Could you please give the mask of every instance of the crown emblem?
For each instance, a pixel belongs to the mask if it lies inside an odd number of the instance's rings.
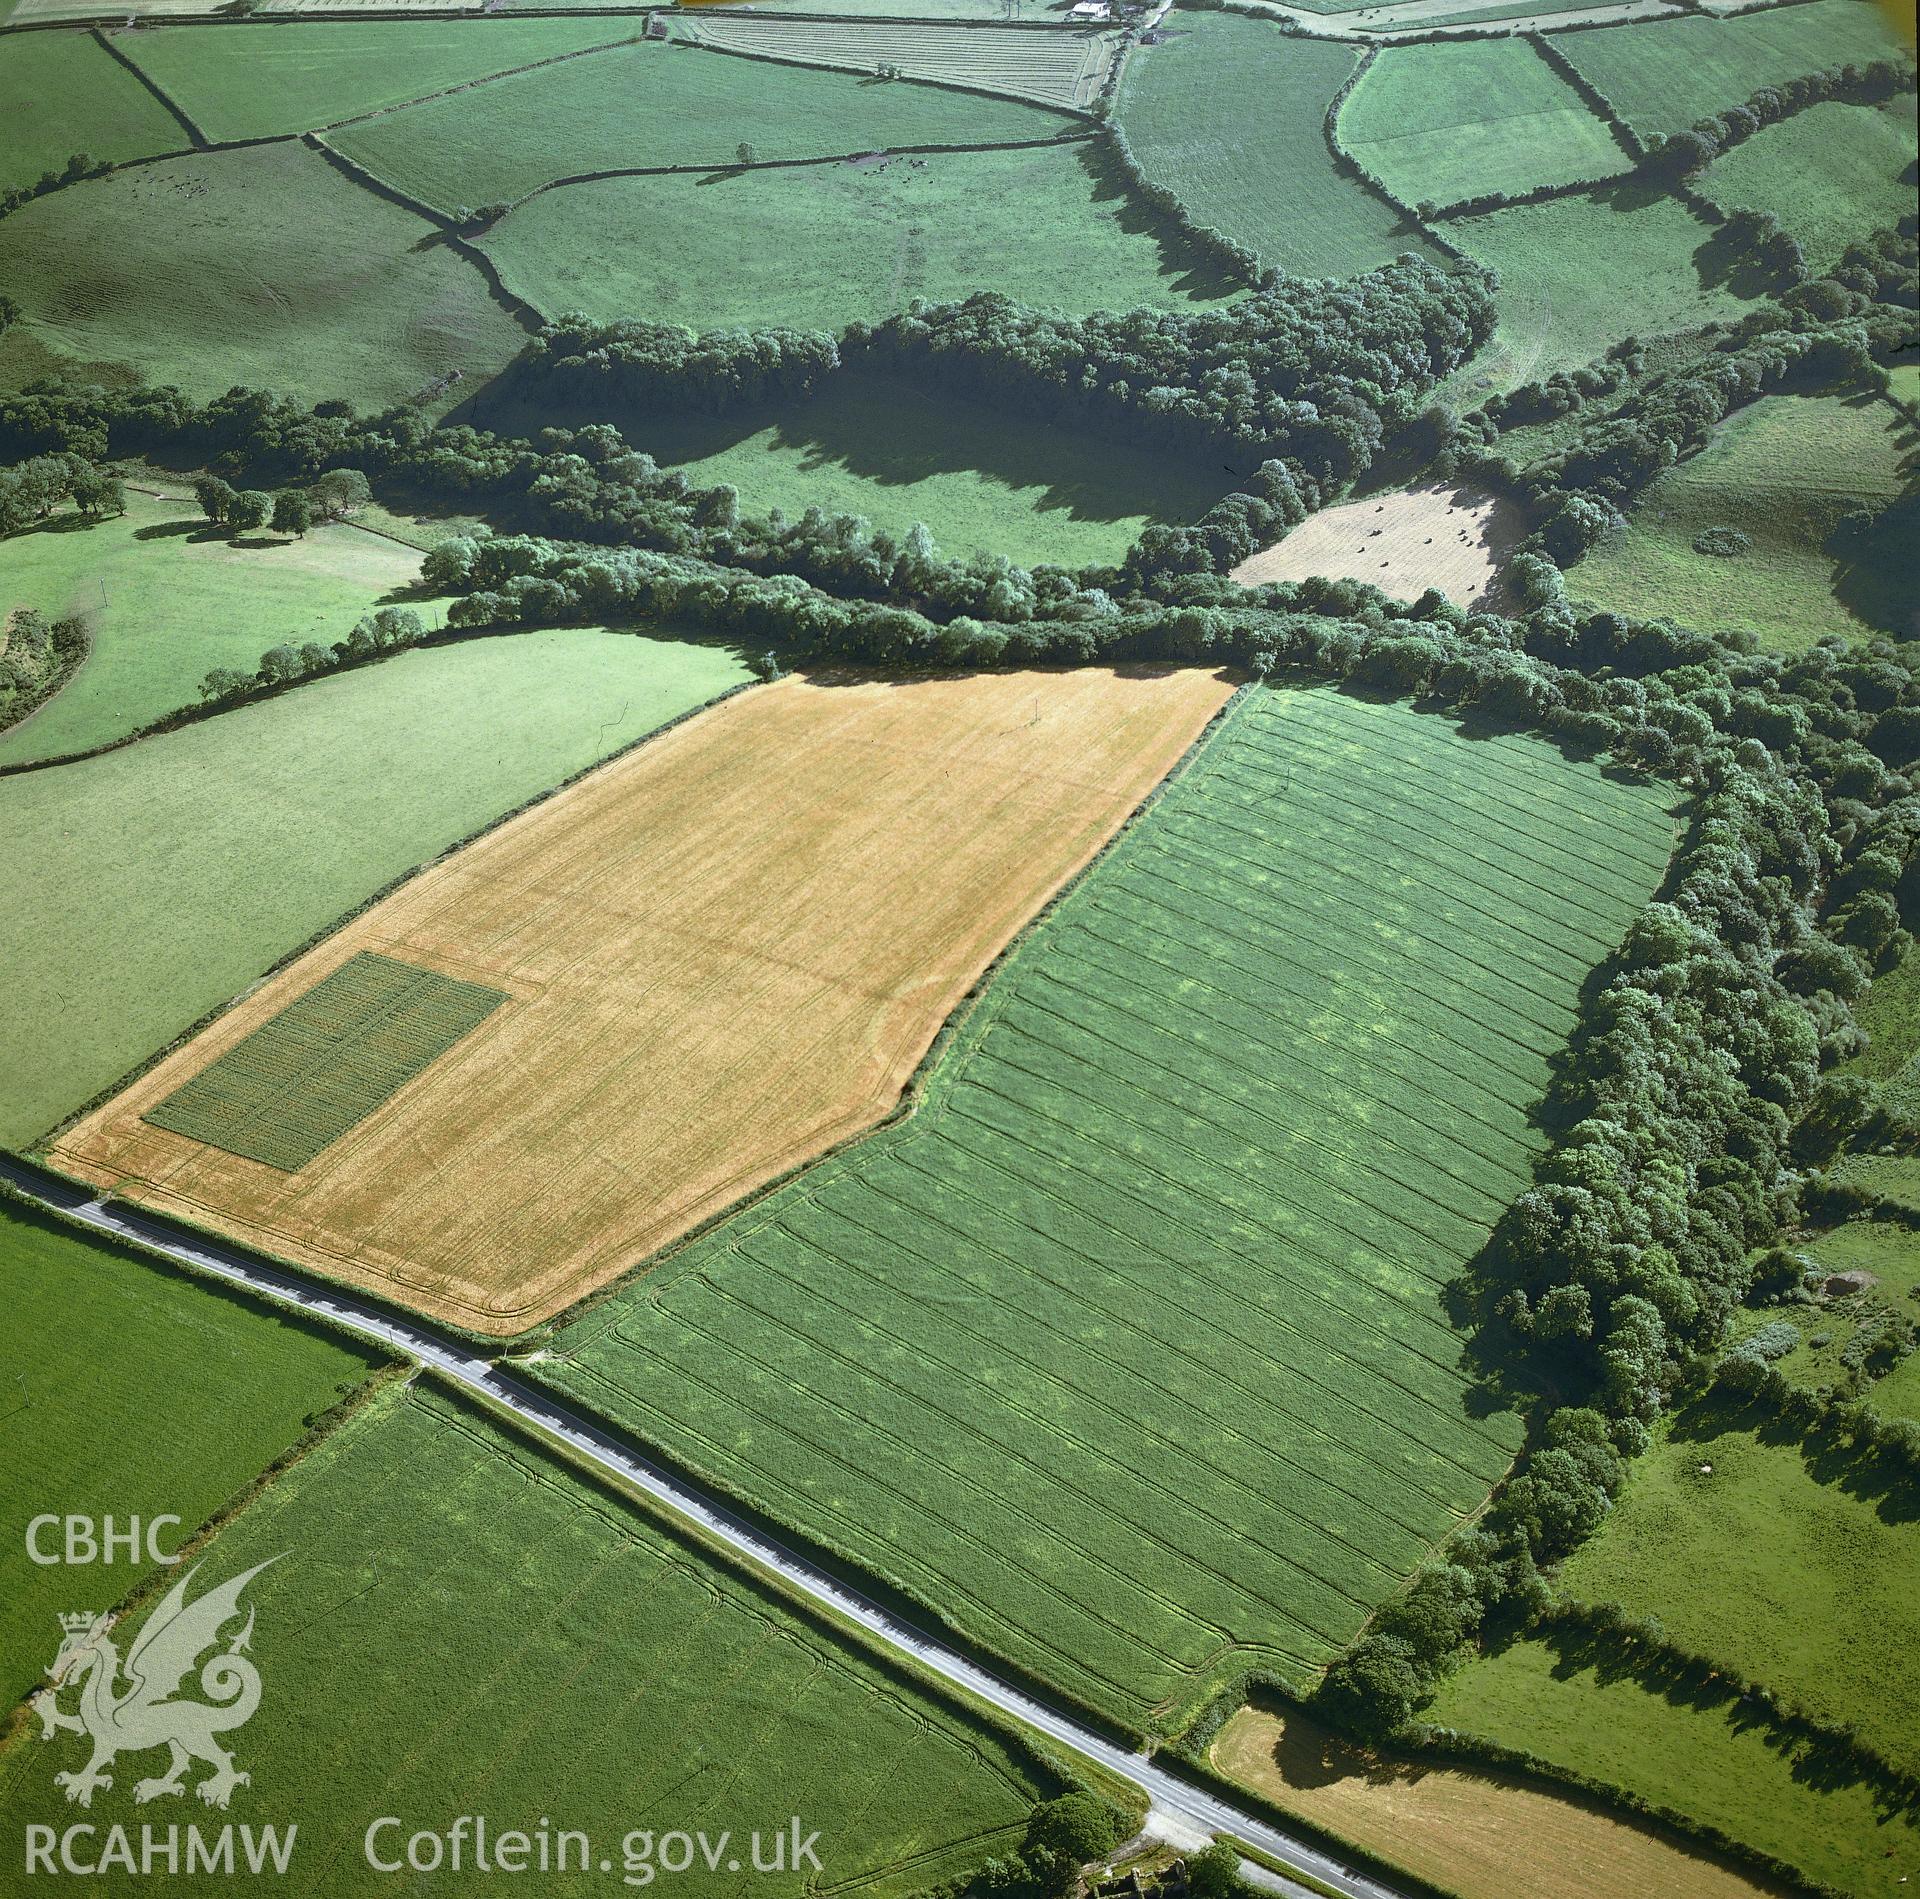
[[[63,1631],[70,1633],[83,1633],[91,1629],[98,1618],[95,1612],[90,1611],[62,1612],[59,1619]]]

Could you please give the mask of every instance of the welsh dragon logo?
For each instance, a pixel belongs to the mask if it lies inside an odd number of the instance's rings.
[[[268,1563],[262,1563],[189,1602],[187,1592],[199,1565],[182,1576],[149,1616],[124,1661],[112,1637],[113,1613],[78,1612],[59,1616],[64,1638],[48,1673],[51,1684],[30,1698],[46,1742],[62,1731],[83,1734],[92,1741],[93,1753],[83,1770],[55,1775],[68,1800],[90,1807],[94,1792],[114,1785],[107,1769],[118,1755],[170,1749],[167,1772],[138,1781],[133,1794],[137,1803],[182,1793],[189,1763],[197,1760],[215,1769],[194,1788],[203,1802],[225,1809],[235,1788],[251,1783],[216,1737],[244,1724],[257,1709],[262,1688],[258,1671],[246,1654],[255,1621],[251,1608],[228,1644],[200,1667],[197,1686],[210,1700],[185,1699],[178,1691],[202,1655],[219,1645],[222,1631],[240,1612],[240,1593]],[[58,1699],[70,1689],[78,1690],[78,1712],[63,1711]]]

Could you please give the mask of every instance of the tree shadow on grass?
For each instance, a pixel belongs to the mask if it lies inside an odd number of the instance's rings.
[[[223,538],[219,530],[201,519],[185,519],[148,525],[134,530],[132,537],[135,541],[146,542],[159,540],[189,538],[199,541],[213,541]]]
[[[847,368],[808,398],[733,409],[723,415],[611,408],[603,402],[565,406],[502,387],[489,392],[460,419],[510,433],[611,421],[634,447],[703,484],[731,478],[730,471],[694,468],[771,430],[773,449],[798,461],[800,474],[840,472],[883,488],[907,488],[943,475],[980,475],[1019,491],[1020,503],[1038,515],[1063,514],[1075,522],[1114,523],[1138,516],[1177,523],[1197,518],[1232,485],[1230,474],[1215,464],[1156,453],[858,368]],[[881,523],[896,531],[910,524],[915,504],[904,497],[899,519]],[[762,512],[766,503],[750,491],[743,497],[750,512]]]
[[[1737,1401],[1716,1390],[1685,1404],[1674,1415],[1669,1434],[1675,1443],[1707,1446],[1729,1436],[1743,1436],[1763,1446],[1796,1451],[1807,1474],[1817,1483],[1834,1488],[1871,1509],[1882,1522],[1895,1525],[1920,1521],[1920,1479],[1897,1458],[1854,1443],[1831,1423],[1805,1424],[1756,1401]]]
[[[1092,201],[1096,206],[1121,205],[1117,221],[1121,231],[1153,241],[1160,252],[1160,271],[1182,295],[1197,301],[1218,302],[1245,292],[1247,285],[1224,269],[1217,259],[1173,228],[1166,219],[1142,204],[1102,140],[1081,141],[1077,155],[1093,186]]]

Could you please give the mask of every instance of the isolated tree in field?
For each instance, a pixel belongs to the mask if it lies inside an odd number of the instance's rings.
[[[364,472],[354,468],[340,468],[327,471],[312,484],[309,493],[317,512],[326,519],[337,519],[369,503],[372,497],[370,484]]]
[[[316,642],[309,641],[302,644],[299,650],[299,659],[304,674],[309,676],[329,671],[336,662],[334,654],[327,648]]]
[[[233,493],[227,505],[226,524],[233,534],[237,536],[266,526],[273,512],[273,498],[263,491],[240,490]]]
[[[235,497],[235,491],[229,483],[217,476],[202,476],[194,482],[195,499],[206,519],[213,524],[225,524],[229,518],[229,511]]]
[[[95,519],[123,515],[126,510],[125,489],[119,478],[88,467],[75,475],[71,492],[76,507],[84,514]]]
[[[755,148],[751,143],[743,141],[736,146],[736,156],[738,164],[743,167],[755,165],[757,156]]]
[[[270,525],[274,531],[303,537],[312,525],[314,516],[313,504],[305,492],[297,489],[282,490],[275,498]]]
[[[11,296],[0,294],[0,334],[4,332],[18,322],[23,314],[22,306]]]

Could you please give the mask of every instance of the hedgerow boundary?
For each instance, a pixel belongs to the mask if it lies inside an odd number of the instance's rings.
[[[1379,176],[1366,166],[1340,141],[1337,125],[1341,109],[1384,49],[1377,43],[1367,43],[1346,80],[1328,103],[1322,122],[1324,140],[1336,169],[1353,178],[1395,211],[1406,223],[1419,232],[1442,253],[1460,262],[1471,262],[1466,252],[1393,192]]]
[[[186,133],[193,148],[197,150],[211,149],[211,143],[204,132],[180,104],[161,87],[158,82],[121,49],[103,28],[95,26],[89,36],[105,52],[134,77],[177,122]]]
[[[1764,751],[1739,752],[1761,703],[1753,682],[1765,680],[1768,698],[1826,690],[1820,683],[1856,663],[1822,651],[1788,663],[1732,653],[1709,638],[1630,623],[1579,622],[1561,611],[1537,609],[1518,625],[1454,615],[1355,628],[1249,607],[1234,611],[1177,609],[1166,619],[1167,631],[1207,643],[1176,648],[1188,657],[1235,652],[1264,671],[1289,659],[1381,688],[1423,691],[1439,684],[1449,701],[1543,726],[1565,740],[1610,746],[1623,758],[1660,755],[1670,768],[1699,775],[1711,754],[1722,762],[1705,775],[1708,784],[1748,781],[1761,811],[1797,782],[1803,793],[1822,780],[1807,773],[1834,769],[1818,752],[1803,758],[1790,728],[1768,735],[1783,748],[1783,762],[1763,765]],[[1677,662],[1744,683],[1734,695],[1731,710],[1701,710],[1706,725],[1690,731],[1686,722],[1636,725],[1650,710],[1642,680]],[[1872,743],[1877,726],[1920,700],[1909,668],[1890,713],[1848,716],[1854,729]],[[1627,671],[1611,681],[1540,665],[1553,652],[1585,666],[1613,667],[1632,656]],[[1803,801],[1774,836],[1811,842],[1820,832]],[[1818,903],[1822,884],[1803,864],[1793,877],[1794,902]],[[1710,754],[1701,752],[1702,734],[1730,721],[1730,732]],[[1888,754],[1901,756],[1905,743],[1889,725]],[[1849,846],[1850,854],[1870,845],[1875,826]],[[1842,1019],[1846,997],[1824,992]],[[1893,650],[1887,647],[1870,664],[1885,667]],[[1656,1376],[1664,1355],[1657,1347],[1650,1362]],[[1762,831],[1740,849],[1761,849]],[[1470,637],[1454,645],[1447,628]],[[1777,1005],[1783,992],[1771,986],[1767,992]]]
[[[775,65],[871,76],[870,66],[852,61],[784,55],[764,47],[743,47],[700,36],[697,16],[687,22],[691,37],[674,39],[674,48],[704,51]],[[959,78],[949,78],[928,72],[902,72],[888,83],[916,84],[994,99],[1009,99],[1076,119],[1091,120],[1098,116],[1093,108]],[[955,27],[1023,26],[1026,30],[1072,34],[1073,29],[1033,22],[1020,23],[978,19],[956,19]],[[816,17],[784,12],[773,17],[781,21],[803,21]],[[857,15],[834,18],[837,25],[861,24]]]

